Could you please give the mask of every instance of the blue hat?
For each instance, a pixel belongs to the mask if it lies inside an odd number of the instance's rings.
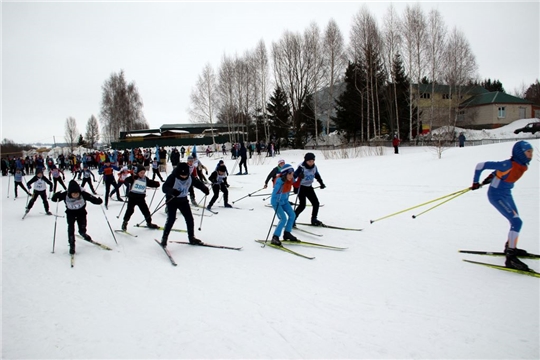
[[[281,169],[280,174],[281,176],[285,176],[290,173],[294,172],[294,168],[289,164],[285,164]]]
[[[532,149],[532,145],[529,143],[525,141],[519,141],[513,146],[512,153],[512,159],[518,163],[522,165],[528,165],[530,161],[530,160],[525,154],[525,152],[531,149]]]

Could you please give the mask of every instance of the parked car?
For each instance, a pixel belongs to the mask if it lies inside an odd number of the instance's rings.
[[[540,122],[532,122],[534,123],[530,123],[523,127],[515,130],[514,131],[515,134],[519,134],[520,132],[524,132],[524,133],[528,132],[534,134],[538,131],[540,131]]]

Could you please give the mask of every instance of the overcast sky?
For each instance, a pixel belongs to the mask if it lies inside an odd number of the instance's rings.
[[[87,122],[91,115],[99,116],[103,84],[112,74],[124,70],[128,82],[135,82],[143,99],[145,116],[151,128],[157,128],[164,124],[189,123],[190,93],[205,64],[210,62],[216,71],[223,56],[241,55],[248,50],[252,50],[262,38],[268,48],[282,36],[285,30],[303,32],[314,20],[323,31],[331,18],[337,22],[347,43],[353,16],[366,4],[381,26],[390,2],[165,2],[161,3],[147,2],[124,3],[120,2],[61,2],[49,3],[8,2],[2,1],[2,137],[23,143],[32,142],[64,142],[65,121],[70,116],[76,119],[79,132],[84,134]],[[539,78],[540,9],[539,2],[491,2],[420,2],[426,14],[433,7],[440,11],[450,31],[454,26],[463,31],[476,57],[480,78],[500,79],[507,92],[512,93],[523,84],[527,87]],[[395,9],[401,14],[407,2],[394,2]]]

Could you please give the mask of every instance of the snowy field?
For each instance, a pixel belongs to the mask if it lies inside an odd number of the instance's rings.
[[[430,205],[371,223],[370,221],[469,187],[477,162],[509,159],[513,142],[448,149],[439,160],[430,148],[403,147],[399,156],[387,147],[383,155],[327,160],[318,150],[316,163],[327,188],[315,190],[322,204],[318,219],[330,225],[364,228],[359,232],[307,227],[322,238],[292,230],[300,239],[348,248],[342,252],[297,246],[293,249],[316,258],[309,260],[257,244],[254,239],[267,239],[274,213],[264,196],[250,196],[233,204],[250,210],[215,208],[220,213],[209,217],[194,216],[197,237],[208,243],[244,247],[238,251],[170,244],[169,249],[179,266],[173,267],[153,239],[161,238],[161,231],[133,227],[144,219],[137,208],[128,226],[137,238],[115,233],[117,244],[108,228],[120,229],[122,202],[111,201],[105,217],[101,207],[88,204],[88,234],[114,249],[107,251],[78,239],[74,268],[70,267],[65,219],[43,215],[43,204],[38,200],[27,217],[22,221],[27,196],[13,200],[13,188],[8,192],[8,177],[2,177],[2,357],[6,359],[460,359],[539,359],[540,287],[539,279],[462,262],[466,259],[503,264],[504,258],[458,254],[459,249],[503,251],[509,224],[488,202],[485,188],[469,192],[413,219]],[[540,254],[539,205],[540,140],[531,140],[535,153],[529,169],[517,183],[513,194],[524,223],[518,247]],[[292,150],[272,158],[252,158],[248,164],[249,176],[229,176],[231,202],[262,188],[265,178],[281,157],[296,168],[306,151]],[[166,218],[161,208],[153,216],[154,222],[163,227]],[[202,157],[204,164],[212,170],[219,159]],[[158,190],[150,208],[153,212],[164,195]],[[187,240],[186,234],[171,232],[170,240]],[[309,222],[311,207],[307,207],[298,221]],[[64,205],[51,203],[51,211],[64,214]],[[538,260],[524,260],[533,270],[540,271]],[[179,213],[174,228],[185,229],[183,218]],[[236,162],[225,158],[230,172]],[[149,204],[155,193],[150,189],[146,199]],[[269,194],[270,188],[255,194]]]

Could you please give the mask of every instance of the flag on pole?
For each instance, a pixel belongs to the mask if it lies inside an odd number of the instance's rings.
[[[130,153],[129,160],[132,164],[134,161],[134,153],[132,148]]]
[[[159,148],[157,144],[156,147],[156,151],[155,149],[156,153],[156,156],[155,156],[158,162],[160,161],[159,150]]]

